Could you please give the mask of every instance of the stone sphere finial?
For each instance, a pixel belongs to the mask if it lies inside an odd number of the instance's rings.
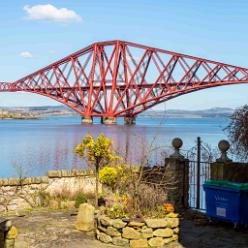
[[[177,137],[178,138],[174,138],[172,141],[172,146],[176,149],[178,150],[179,149],[182,147],[183,143],[182,139],[181,139]]]
[[[180,148],[182,147],[183,143],[182,139],[181,139],[177,137],[178,138],[174,138],[172,141],[172,145],[174,148],[174,153],[169,157],[176,158],[184,158],[183,155],[180,154]]]
[[[226,140],[221,140],[218,144],[218,146],[221,152],[227,152],[230,147],[230,143]]]
[[[232,160],[228,158],[227,154],[227,150],[228,151],[230,147],[230,143],[226,140],[222,140],[218,143],[218,147],[221,153],[221,157],[218,159],[216,160],[219,162],[228,162],[232,161]]]

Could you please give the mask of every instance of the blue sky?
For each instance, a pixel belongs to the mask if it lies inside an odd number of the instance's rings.
[[[0,81],[13,81],[81,48],[93,42],[116,39],[126,40],[148,45],[237,65],[248,68],[248,34],[247,30],[248,18],[248,0],[242,0],[183,0],[127,0],[123,1],[111,0],[85,0],[35,1],[12,0],[0,2],[0,32],[1,36],[0,45]],[[247,103],[248,95],[248,85],[243,85],[214,88],[179,97],[155,108],[161,108],[200,109],[212,107],[237,107]],[[46,105],[58,105],[58,103],[47,98],[32,94],[22,93],[0,93],[0,106],[23,106]],[[66,8],[63,16],[58,13],[47,15],[42,12],[39,5],[51,5],[57,9]]]

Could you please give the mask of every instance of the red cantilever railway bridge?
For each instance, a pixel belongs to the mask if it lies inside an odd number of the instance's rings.
[[[46,96],[64,104],[73,109],[81,115],[85,117],[128,117],[132,118],[157,104],[164,102],[181,95],[212,87],[235,84],[248,83],[248,69],[200,58],[159,49],[129,42],[115,40],[95,43],[62,59],[16,81],[11,83],[0,82],[0,92],[14,92],[21,91],[34,93]]]

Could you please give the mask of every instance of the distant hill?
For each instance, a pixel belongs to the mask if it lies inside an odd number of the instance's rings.
[[[218,107],[214,108],[199,110],[187,110],[173,109],[169,109],[165,111],[155,111],[149,110],[141,114],[144,116],[152,116],[156,115],[156,116],[160,115],[165,116],[169,118],[173,118],[180,117],[180,118],[185,117],[185,118],[190,117],[200,118],[209,117],[229,117],[234,111],[234,109],[230,108],[221,108]]]
[[[69,116],[78,115],[76,112],[71,109],[61,105],[57,106],[43,106],[25,107],[3,107],[2,109],[9,111],[20,113],[28,113],[39,117],[42,116]]]
[[[213,108],[200,110],[187,110],[173,109],[169,109],[165,111],[153,110],[148,110],[140,114],[140,116],[157,116],[157,117],[161,116],[169,118],[195,118],[218,117],[228,117],[233,113],[234,109],[230,108],[222,108],[217,107]],[[17,113],[30,114],[38,117],[41,116],[74,116],[78,115],[75,111],[65,106],[60,105],[58,106],[45,106],[23,107],[0,107],[0,109],[8,111],[16,112]]]

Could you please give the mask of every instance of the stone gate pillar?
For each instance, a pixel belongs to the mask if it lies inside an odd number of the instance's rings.
[[[218,148],[219,148],[221,154],[220,158],[216,159],[216,162],[211,163],[210,166],[210,179],[213,180],[226,180],[239,183],[247,183],[248,181],[248,164],[246,163],[242,163],[234,162],[230,159],[228,157],[227,153],[230,147],[230,146],[229,142],[225,140],[221,140],[218,144]]]
[[[168,202],[172,203],[175,207],[178,212],[189,207],[189,160],[187,159],[180,153],[180,149],[183,145],[183,141],[179,138],[173,138],[172,145],[174,149],[174,153],[170,157],[165,159],[165,181],[167,184],[166,190],[167,192]]]

